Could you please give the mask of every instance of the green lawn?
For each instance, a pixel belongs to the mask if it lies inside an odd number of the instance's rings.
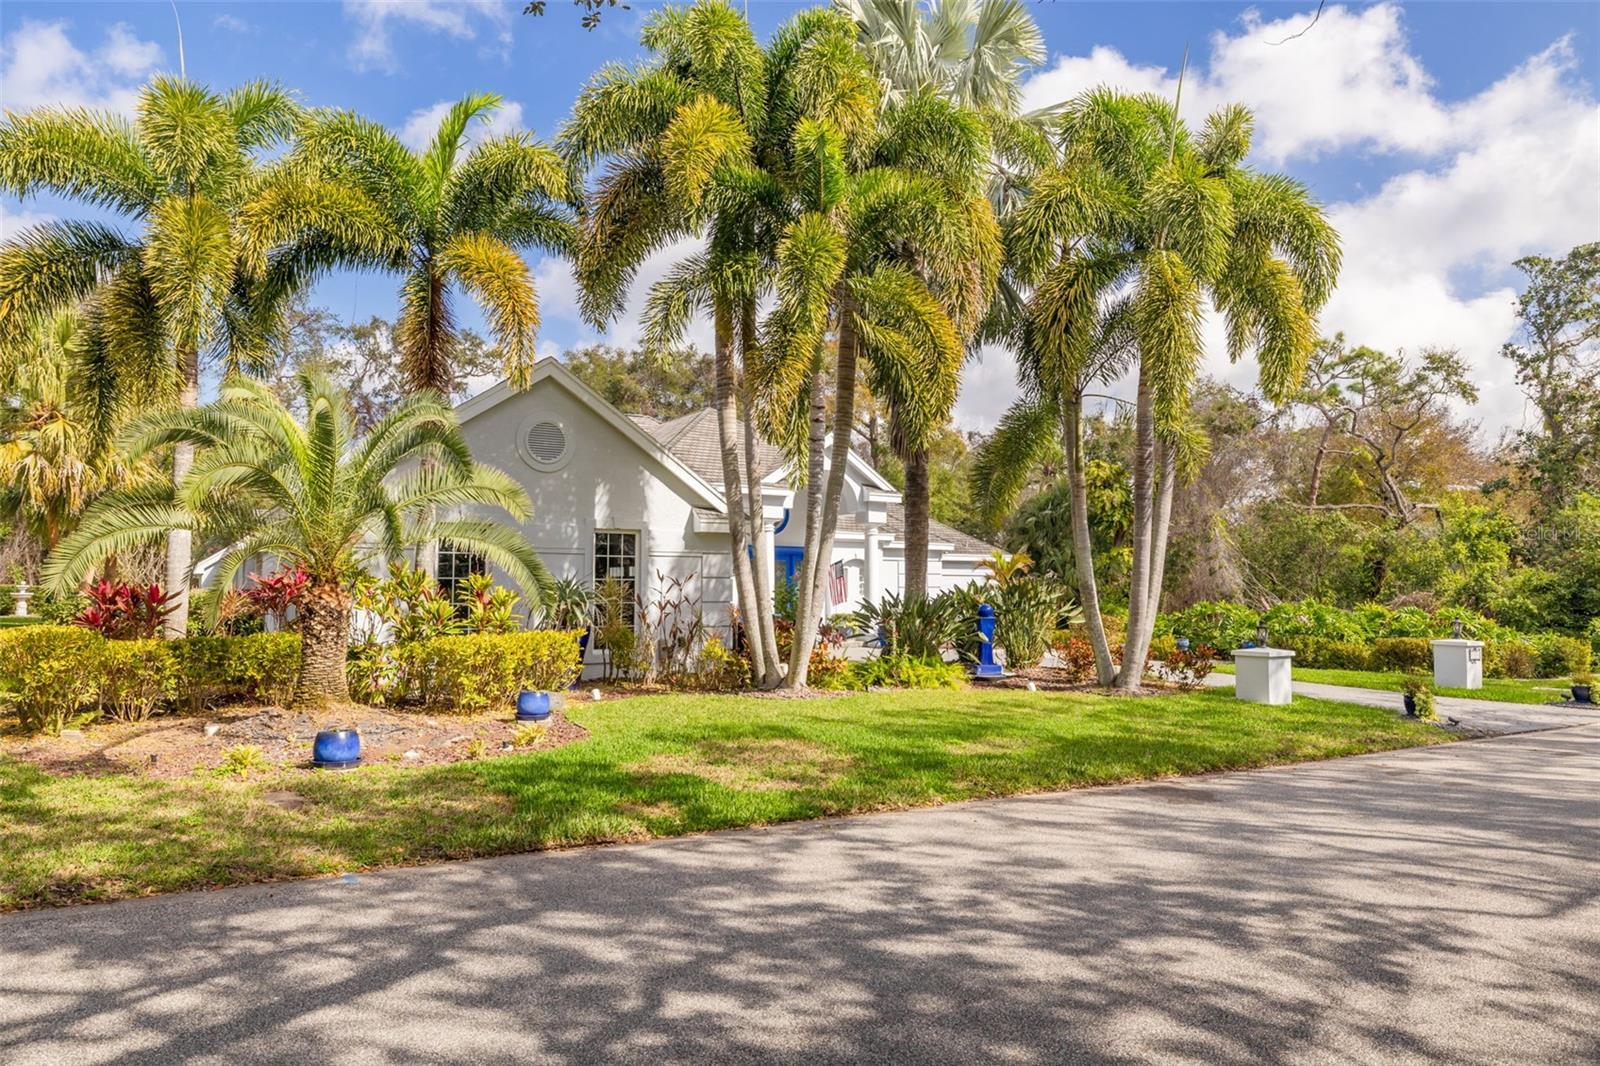
[[[857,695],[806,701],[708,696],[661,696],[572,706],[569,717],[593,731],[588,739],[558,749],[446,766],[411,768],[383,765],[342,773],[272,770],[246,781],[199,773],[173,782],[119,775],[57,778],[14,759],[0,758],[0,908],[25,907],[596,842],[635,840],[705,830],[1322,758],[1445,741],[1447,733],[1378,709],[1301,698],[1289,707],[1246,706],[1219,691],[1155,699],[976,690]],[[291,790],[309,801],[300,810],[283,810],[262,797],[272,790]]]
[[[1439,695],[1528,704],[1541,704],[1570,698],[1570,679],[1517,679],[1485,678],[1482,689],[1439,688],[1435,690]],[[1301,681],[1400,692],[1403,686],[1404,674],[1365,671],[1318,669],[1293,667],[1293,679]],[[1233,674],[1233,664],[1222,664],[1217,667],[1216,673]]]

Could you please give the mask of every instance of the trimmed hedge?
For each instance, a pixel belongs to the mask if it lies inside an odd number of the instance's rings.
[[[183,695],[192,708],[219,700],[250,699],[271,703],[283,703],[291,696],[298,672],[300,657],[300,636],[289,632],[265,632],[241,636],[207,636],[189,637],[169,642],[177,665]]]
[[[437,637],[394,646],[394,655],[399,667],[401,699],[414,700],[429,710],[477,712],[496,706],[509,706],[521,690],[564,690],[576,679],[581,668],[578,657],[580,633],[576,631],[527,631],[501,634],[470,634]]]

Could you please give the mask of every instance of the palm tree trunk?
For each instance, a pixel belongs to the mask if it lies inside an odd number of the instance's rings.
[[[752,577],[756,604],[757,638],[760,642],[765,669],[757,681],[763,689],[776,688],[782,679],[773,614],[773,590],[768,575],[768,560],[759,558],[754,561]],[[746,510],[749,523],[749,539],[759,550],[772,551],[772,545],[763,546],[758,532],[766,527],[762,504],[761,481],[764,473],[760,468],[757,437],[754,422],[754,397],[745,389],[743,418],[745,466],[749,504]],[[756,344],[755,305],[752,299],[741,308],[740,345],[747,369]]]
[[[1081,403],[1078,388],[1075,384],[1065,412],[1064,460],[1070,489],[1071,509],[1071,533],[1080,604],[1096,662],[1097,683],[1104,688],[1112,683],[1115,671],[1100,609],[1088,515],[1086,478],[1082,462]]]
[[[725,301],[719,300],[714,310],[715,352],[715,398],[725,505],[730,538],[738,609],[745,628],[746,646],[752,662],[752,676],[764,678],[767,672],[758,614],[761,609],[756,597],[749,556],[750,543],[738,457],[734,335],[731,310]]]
[[[173,529],[167,535],[164,574],[164,583],[173,608],[163,621],[163,636],[168,639],[183,638],[187,632],[190,599],[189,588],[192,563],[192,535],[189,529]],[[178,368],[180,376],[179,404],[184,410],[197,407],[199,393],[198,352],[194,346],[183,346],[178,355]],[[172,477],[175,490],[183,484],[193,466],[194,446],[184,443],[173,446]]]
[[[827,432],[826,379],[825,361],[820,348],[813,358],[809,393],[806,509],[804,520],[803,552],[795,578],[795,626],[791,628],[791,640],[809,602],[810,592],[816,579],[811,531],[821,529],[823,511],[825,454]]]
[[[1122,661],[1115,683],[1119,690],[1138,691],[1143,676],[1143,659],[1138,649],[1138,636],[1144,629],[1148,610],[1154,518],[1154,494],[1155,442],[1153,400],[1145,369],[1141,366],[1137,393],[1135,430],[1132,559],[1129,599],[1129,614]]]
[[[825,583],[831,559],[853,427],[857,366],[857,338],[852,300],[841,284],[835,303],[839,310],[838,348],[832,445],[820,521],[806,530],[806,554],[811,562],[805,569],[810,581],[800,589],[793,647],[791,651],[787,688],[804,688],[807,681],[810,652],[820,626],[825,592]],[[815,481],[810,491],[815,492]]]
[[[1150,644],[1163,590],[1167,545],[1170,529],[1172,509],[1177,477],[1177,450],[1168,442],[1159,445],[1160,457],[1160,483],[1156,502],[1155,525],[1152,539],[1150,579],[1146,623],[1141,642],[1141,661]]]
[[[292,700],[294,707],[312,706],[333,702],[349,702],[346,661],[349,632],[350,596],[339,583],[317,583],[309,586],[297,605],[301,639],[301,662]]]
[[[905,585],[904,594],[907,601],[926,599],[928,592],[928,567],[931,501],[927,447],[920,447],[911,450],[906,459],[905,498]]]

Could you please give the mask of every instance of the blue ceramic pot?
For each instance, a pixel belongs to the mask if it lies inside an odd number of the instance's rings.
[[[516,719],[520,721],[540,722],[550,717],[552,710],[550,692],[525,690],[518,694],[517,702]]]
[[[320,768],[343,769],[359,765],[361,748],[359,734],[355,729],[321,730],[316,736],[313,749],[313,764]]]

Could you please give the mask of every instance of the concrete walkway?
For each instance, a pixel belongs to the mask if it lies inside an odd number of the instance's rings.
[[[1071,1063],[1596,1063],[1600,1053],[1600,725],[1269,770],[987,802],[604,849],[545,854],[0,917],[0,1059],[6,1066],[207,1063]]]
[[[1463,727],[1486,732],[1508,734],[1600,723],[1600,705],[1585,707],[1567,704],[1526,704],[1436,695],[1435,704],[1438,713],[1458,719]],[[1402,710],[1402,693],[1295,680],[1292,688],[1297,695]],[[1206,684],[1213,687],[1234,687],[1234,675],[1213,673],[1207,676]]]

